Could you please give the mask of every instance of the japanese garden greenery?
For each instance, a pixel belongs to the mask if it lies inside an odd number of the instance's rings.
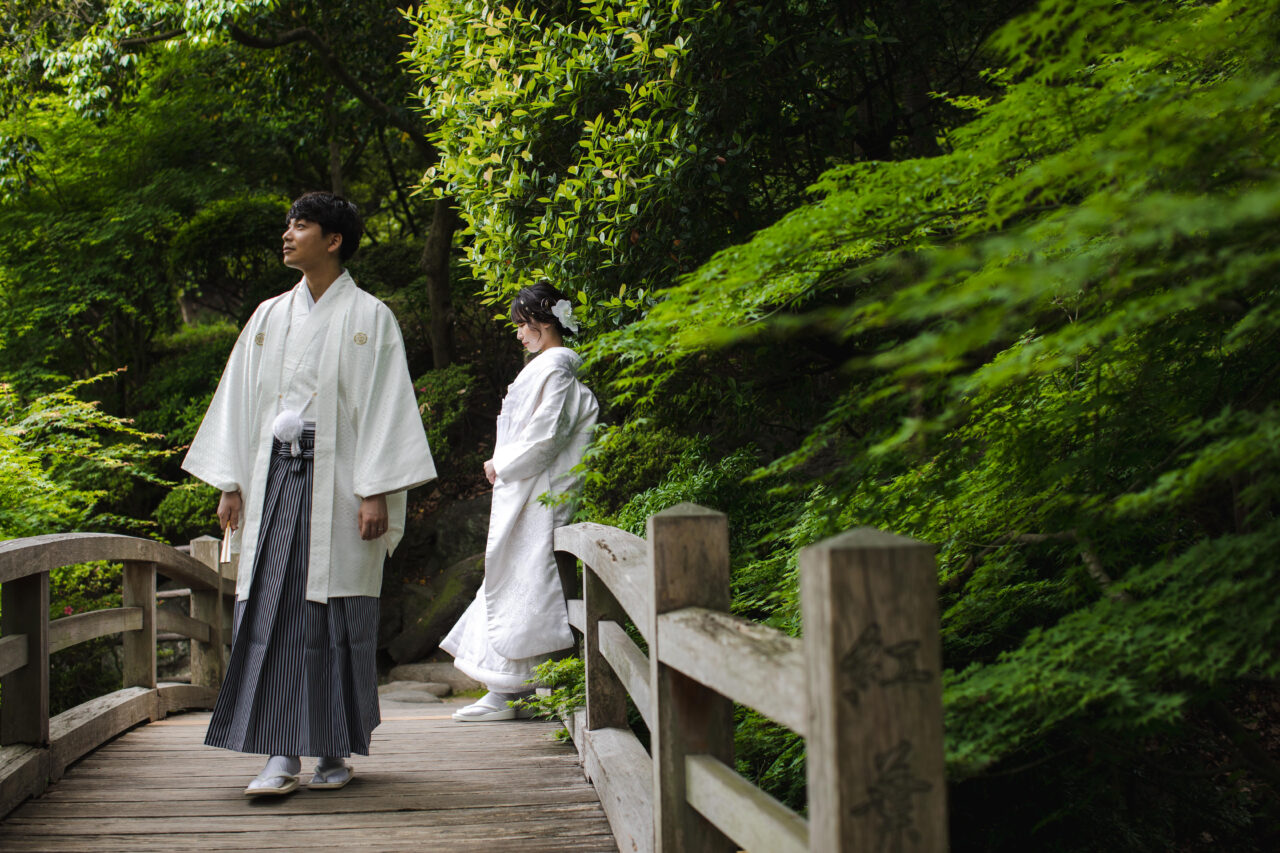
[[[173,453],[190,439],[245,312],[292,281],[272,261],[281,202],[304,188],[340,186],[368,212],[370,237],[352,271],[398,311],[422,408],[456,495],[474,480],[492,407],[518,361],[498,321],[515,289],[545,276],[571,292],[584,325],[578,347],[607,417],[587,459],[581,517],[642,533],[646,516],[685,499],[727,512],[732,530],[734,610],[798,635],[797,550],[839,530],[870,524],[938,546],[952,842],[956,850],[1267,850],[1279,843],[1280,516],[1280,113],[1280,1],[1006,2],[786,0],[485,3],[481,0],[428,0],[403,12],[368,3],[202,2],[147,4],[107,0],[91,7],[20,1],[4,7],[0,198],[0,537],[79,529],[123,530],[180,541],[207,529],[213,494],[179,477]],[[738,726],[739,769],[791,805],[804,803],[803,741],[745,711]],[[58,614],[106,594],[111,567],[73,567],[61,580]],[[449,208],[453,251],[443,278],[431,235]],[[552,674],[572,697],[582,670],[564,662]]]

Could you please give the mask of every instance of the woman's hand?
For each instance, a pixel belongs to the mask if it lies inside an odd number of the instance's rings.
[[[242,496],[239,491],[222,492],[218,505],[217,514],[222,530],[230,529],[234,531],[239,527],[243,506]]]
[[[483,463],[484,471],[486,478],[491,485],[495,483],[496,479],[496,471],[493,464],[493,460],[489,459]]]
[[[376,539],[382,536],[388,531],[389,517],[385,494],[363,498],[358,513],[358,526],[361,538],[366,541]]]

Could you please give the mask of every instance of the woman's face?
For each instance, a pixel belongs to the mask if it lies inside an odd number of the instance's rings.
[[[546,331],[550,328],[549,324],[530,319],[525,321],[516,321],[516,330],[517,338],[527,351],[535,354],[541,351],[547,341]]]

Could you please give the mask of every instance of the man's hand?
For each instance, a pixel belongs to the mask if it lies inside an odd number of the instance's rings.
[[[493,464],[493,460],[489,459],[483,463],[484,471],[486,478],[491,485],[495,483],[496,479],[496,471]]]
[[[217,509],[217,514],[222,530],[229,528],[234,531],[238,529],[243,508],[242,496],[239,491],[222,492]]]
[[[389,524],[389,518],[385,494],[363,498],[358,513],[358,526],[361,538],[366,541],[379,538],[387,532]]]

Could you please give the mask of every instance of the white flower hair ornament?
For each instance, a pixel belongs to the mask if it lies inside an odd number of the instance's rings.
[[[563,327],[575,334],[580,330],[577,321],[574,317],[571,303],[566,299],[560,299],[551,307],[551,312]]]

